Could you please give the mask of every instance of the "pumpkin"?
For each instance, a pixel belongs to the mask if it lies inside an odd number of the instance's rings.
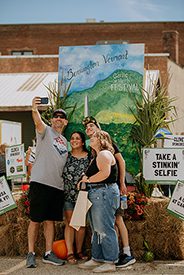
[[[53,244],[52,249],[55,254],[58,258],[63,259],[63,260],[67,258],[67,249],[65,240],[57,240],[53,242]]]

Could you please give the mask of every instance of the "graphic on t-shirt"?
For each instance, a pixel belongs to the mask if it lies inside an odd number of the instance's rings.
[[[54,138],[54,140],[53,144],[55,148],[59,153],[61,155],[65,154],[69,151],[67,151],[67,147],[66,143],[64,139],[61,138],[63,137],[56,137],[58,138]]]

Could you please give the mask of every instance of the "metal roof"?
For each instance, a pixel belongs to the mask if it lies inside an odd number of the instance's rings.
[[[32,100],[35,96],[46,97],[48,96],[46,87],[44,86],[49,86],[50,83],[52,83],[58,79],[58,73],[54,72],[50,72],[48,73],[24,73],[0,74],[0,111],[7,109],[20,109],[18,108],[25,109],[31,109]]]

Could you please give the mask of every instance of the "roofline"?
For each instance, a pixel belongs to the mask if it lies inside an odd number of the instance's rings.
[[[98,25],[105,24],[151,24],[156,23],[160,24],[165,23],[184,23],[184,21],[183,20],[179,20],[175,21],[174,20],[168,21],[130,21],[122,22],[124,21],[111,22],[113,21],[105,22],[103,19],[99,21],[89,22],[66,22],[60,23],[62,22],[43,23],[10,23],[2,24],[1,22],[0,26],[7,26],[26,25],[24,26],[33,25],[80,25],[93,24],[91,25],[98,24]]]
[[[58,58],[59,56],[58,54],[54,55],[53,54],[51,55],[24,55],[20,56],[12,55],[0,55],[0,59],[4,59],[2,58],[6,59],[7,58],[11,59],[24,58],[22,59],[27,58]]]
[[[59,58],[59,55],[57,54],[53,55],[26,55],[28,56],[24,55],[22,56],[2,55],[1,54],[0,59],[10,59],[25,58]],[[170,54],[168,53],[146,53],[144,54],[145,58],[147,56],[170,56]],[[63,46],[66,47],[68,46]],[[86,46],[88,46],[87,44]]]

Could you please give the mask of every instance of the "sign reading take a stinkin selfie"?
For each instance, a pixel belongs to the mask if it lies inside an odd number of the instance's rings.
[[[182,149],[168,148],[144,148],[143,151],[143,175],[147,183],[152,183],[159,182],[159,184],[175,184],[179,180],[183,181],[184,179],[184,148]]]

